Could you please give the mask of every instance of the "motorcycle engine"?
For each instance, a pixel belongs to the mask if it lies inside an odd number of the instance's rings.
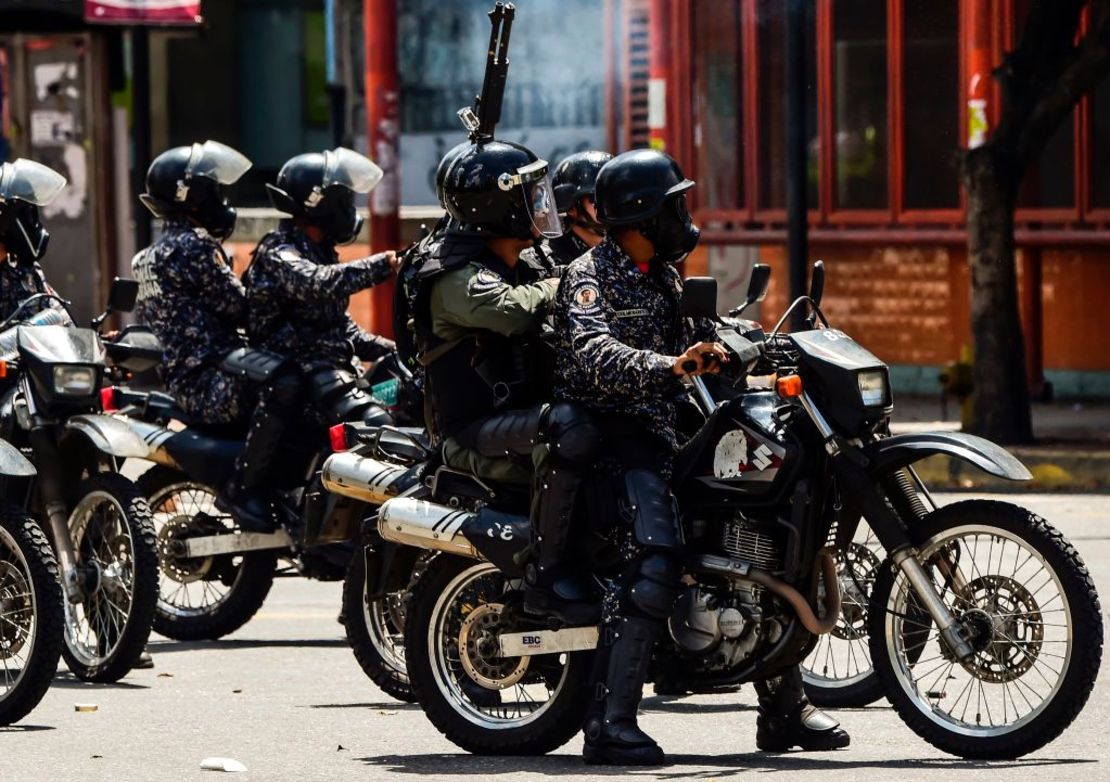
[[[733,518],[722,525],[721,547],[727,555],[746,562],[757,568],[768,571],[778,570],[783,566],[784,554],[784,547],[778,536],[757,523],[737,513]]]
[[[751,654],[760,640],[762,619],[755,587],[747,589],[734,589],[723,593],[715,590],[707,590],[697,585],[689,585],[681,592],[669,621],[670,634],[679,648],[685,652],[703,657],[713,667],[725,668],[734,666]]]

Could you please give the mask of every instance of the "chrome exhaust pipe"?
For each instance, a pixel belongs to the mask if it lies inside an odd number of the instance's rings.
[[[376,505],[380,505],[399,492],[391,486],[397,479],[408,470],[404,466],[358,455],[350,452],[342,452],[331,455],[325,462],[322,469],[321,480],[325,489],[333,493],[353,498]]]
[[[474,518],[475,514],[422,500],[404,497],[388,500],[380,509],[378,516],[378,532],[386,540],[405,545],[444,552],[476,559],[484,559],[462,533],[461,529],[464,524]]]

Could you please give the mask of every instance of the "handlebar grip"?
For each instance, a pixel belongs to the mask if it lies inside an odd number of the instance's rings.
[[[702,366],[707,369],[715,363],[719,362],[717,355],[713,353],[707,352],[701,354]],[[697,370],[699,363],[691,359],[684,362],[681,367],[684,373],[688,374]]]

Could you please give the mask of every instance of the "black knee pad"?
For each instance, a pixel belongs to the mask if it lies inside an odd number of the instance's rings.
[[[625,472],[625,484],[629,511],[632,516],[634,538],[642,547],[659,550],[677,550],[682,548],[674,499],[669,487],[657,473],[642,468]]]
[[[681,571],[676,557],[668,552],[655,551],[645,553],[628,580],[628,585],[625,597],[630,606],[649,617],[662,619],[670,616],[677,594]]]
[[[547,407],[542,424],[544,437],[551,446],[552,454],[562,461],[577,466],[588,467],[596,457],[600,433],[589,411],[577,405],[565,402],[558,402]]]

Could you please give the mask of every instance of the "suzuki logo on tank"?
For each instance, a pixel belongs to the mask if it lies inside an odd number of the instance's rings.
[[[85,18],[87,22],[143,24],[198,24],[202,22],[200,0],[85,0]]]

